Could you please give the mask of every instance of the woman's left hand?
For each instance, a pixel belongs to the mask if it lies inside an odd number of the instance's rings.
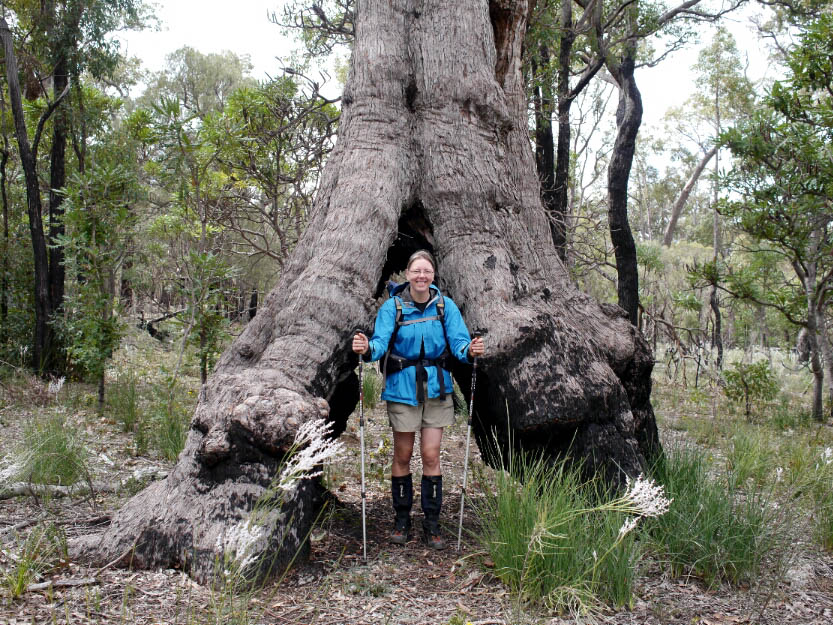
[[[485,346],[482,337],[475,337],[471,342],[468,350],[470,356],[475,357],[482,356],[485,352]]]

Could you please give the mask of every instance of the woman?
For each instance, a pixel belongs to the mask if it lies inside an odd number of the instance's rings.
[[[451,377],[445,359],[452,355],[462,362],[469,362],[469,357],[484,355],[483,338],[471,339],[458,308],[451,299],[443,297],[433,284],[436,268],[435,260],[429,252],[420,249],[409,258],[406,270],[406,283],[397,287],[378,312],[373,336],[370,340],[360,332],[353,337],[352,349],[367,361],[374,361],[384,357],[383,371],[386,375],[382,399],[386,400],[389,420],[393,430],[394,448],[391,485],[395,518],[389,540],[397,544],[407,544],[410,528],[410,514],[413,498],[413,486],[410,466],[416,431],[420,430],[420,446],[423,468],[421,486],[424,538],[431,548],[442,549],[446,546],[440,534],[439,521],[442,497],[442,480],[440,457],[443,428],[454,424]]]

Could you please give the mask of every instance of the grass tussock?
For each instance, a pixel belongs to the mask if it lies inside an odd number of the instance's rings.
[[[39,524],[30,532],[26,538],[18,541],[17,549],[12,548],[4,554],[12,565],[4,570],[1,577],[3,586],[12,599],[17,599],[25,593],[29,585],[41,579],[42,576],[68,564],[67,542],[65,534],[59,527],[49,524]]]
[[[640,557],[640,549],[632,531],[641,514],[628,504],[628,494],[618,497],[609,496],[597,481],[584,482],[578,471],[562,462],[554,465],[541,459],[514,456],[507,467],[497,472],[493,488],[485,488],[486,495],[472,504],[481,521],[479,540],[494,563],[494,570],[520,601],[540,604],[559,613],[582,614],[593,610],[601,603],[623,606],[631,604],[636,565]]]
[[[16,476],[18,480],[39,484],[72,485],[88,475],[87,466],[88,453],[79,429],[69,423],[64,415],[58,412],[52,412],[40,418],[33,419],[24,427],[22,444],[17,453],[19,469]]]
[[[777,553],[784,541],[783,524],[778,517],[778,507],[770,487],[744,478],[756,476],[745,469],[739,475],[730,471],[717,475],[712,474],[705,453],[691,446],[678,446],[666,450],[665,456],[655,467],[654,474],[674,502],[667,514],[650,521],[644,526],[652,546],[659,558],[667,561],[674,577],[693,576],[703,579],[711,588],[724,581],[734,584],[753,584],[768,558]]]

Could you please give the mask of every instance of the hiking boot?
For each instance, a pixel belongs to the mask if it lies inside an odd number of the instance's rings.
[[[410,513],[413,501],[413,493],[412,474],[404,476],[391,478],[391,487],[393,506],[395,514],[394,527],[389,536],[390,543],[404,545],[408,542],[411,525]]]
[[[442,537],[439,524],[439,518],[442,501],[442,476],[423,476],[421,484],[421,504],[424,515],[423,524],[423,534],[424,540],[428,546],[436,550],[446,549],[446,543]]]

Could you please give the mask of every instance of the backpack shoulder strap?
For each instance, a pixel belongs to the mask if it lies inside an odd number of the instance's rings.
[[[403,308],[401,298],[397,295],[392,295],[396,309],[394,325],[382,366],[383,382],[383,386],[382,390],[384,391],[387,378],[387,370],[388,360],[395,342],[399,327],[402,323]]]
[[[450,352],[450,344],[448,339],[444,316],[445,307],[443,295],[440,293],[438,296],[438,300],[436,304],[438,316],[442,327],[446,346],[446,351]]]

